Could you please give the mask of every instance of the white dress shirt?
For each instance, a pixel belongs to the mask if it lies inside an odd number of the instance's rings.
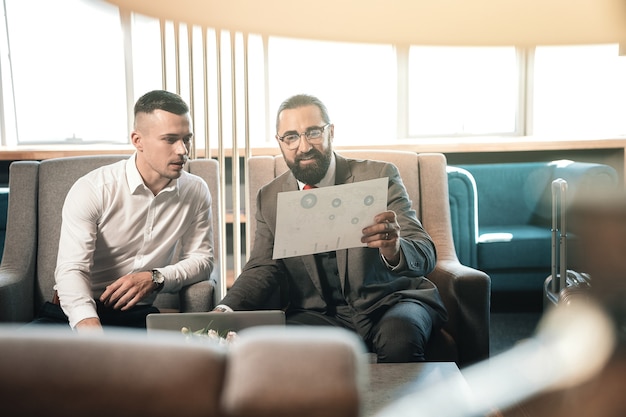
[[[72,327],[85,318],[97,317],[95,302],[109,284],[126,274],[157,269],[165,276],[163,292],[178,292],[182,287],[209,278],[214,263],[211,197],[206,181],[183,170],[179,179],[173,181],[156,196],[146,187],[135,165],[136,154],[129,159],[99,168],[85,175],[74,184],[67,195],[62,213],[62,221],[55,279],[61,305]],[[155,293],[141,301],[150,305],[156,297]]]

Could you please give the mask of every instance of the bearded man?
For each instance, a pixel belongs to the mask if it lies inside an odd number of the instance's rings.
[[[290,170],[260,189],[257,197],[256,232],[253,251],[242,272],[215,310],[222,311],[264,309],[272,295],[279,290],[288,325],[326,325],[347,328],[359,334],[370,351],[376,353],[378,362],[412,362],[425,360],[425,347],[433,329],[440,327],[448,316],[435,285],[424,277],[435,268],[436,254],[434,243],[417,218],[397,169],[393,164],[377,161],[347,159],[333,152],[334,126],[331,122],[325,105],[318,98],[308,95],[296,95],[283,102],[279,108],[276,121],[276,140]],[[388,177],[387,210],[375,216],[373,224],[363,228],[361,241],[367,246],[272,260],[276,225],[277,195],[281,192],[351,183]]]

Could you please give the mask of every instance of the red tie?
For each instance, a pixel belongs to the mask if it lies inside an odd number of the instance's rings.
[[[313,185],[305,184],[303,188],[303,190],[307,190],[311,189],[318,188],[317,186]]]

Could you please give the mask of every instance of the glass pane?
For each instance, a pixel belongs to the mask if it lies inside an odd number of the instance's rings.
[[[303,93],[314,95],[324,102],[335,125],[335,145],[360,145],[369,143],[380,144],[397,138],[396,109],[397,111],[396,84],[397,75],[395,54],[392,45],[378,45],[299,40],[283,38],[270,38],[268,50],[269,60],[269,129],[271,133],[269,141],[274,144],[276,110],[282,101],[293,95]]]
[[[516,130],[516,114],[518,107],[518,93],[519,73],[515,47],[423,47],[413,46],[409,52],[409,118],[409,136],[514,134]]]
[[[160,25],[158,19],[135,13],[132,14],[132,41],[134,98],[137,99],[149,91],[163,88],[161,56],[161,42]]]
[[[537,47],[535,55],[534,83],[533,128],[535,135],[562,134],[581,136],[617,135],[626,133],[626,57],[618,56],[618,45],[594,45],[585,46]]]
[[[249,107],[249,132],[250,142],[252,146],[267,146],[268,140],[272,147],[274,143],[273,137],[274,131],[273,122],[268,130],[266,122],[267,114],[265,95],[265,77],[264,48],[262,36],[256,35],[250,35],[248,42],[248,84]]]
[[[105,3],[76,0],[51,1],[47,0],[6,0],[6,14],[11,57],[18,139],[18,143],[55,142],[77,143],[84,142],[128,142],[123,43],[118,8]]]

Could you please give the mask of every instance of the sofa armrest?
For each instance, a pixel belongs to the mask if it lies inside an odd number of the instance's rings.
[[[459,358],[459,363],[465,365],[480,361],[489,357],[490,291],[490,278],[486,273],[463,265],[453,260],[441,260],[428,278],[436,284],[448,312],[448,321],[444,326],[444,330],[450,334],[458,344]]]
[[[34,271],[27,265],[14,265],[6,260],[0,267],[0,322],[16,322],[23,323],[31,321],[34,317]]]
[[[207,281],[202,281],[183,287],[178,293],[163,293],[159,294],[153,304],[156,307],[162,312],[204,312],[211,311],[215,305],[214,299],[216,290],[214,281],[209,280]]]
[[[215,306],[214,294],[215,290],[215,281],[209,280],[195,283],[181,289],[179,293],[181,312],[198,312],[211,311]]]
[[[7,227],[4,251],[0,265],[0,322],[27,322],[32,320],[39,302],[35,302],[36,258],[38,240],[37,223],[38,191],[39,184],[38,179],[39,162],[30,161],[19,161],[10,164],[10,189],[8,202]]]
[[[0,260],[1,260],[3,252],[6,233],[7,220],[8,208],[8,203],[9,191],[8,187],[0,187]]]
[[[476,183],[471,173],[463,168],[452,166],[446,166],[448,182],[450,213],[453,238],[455,250],[461,264],[476,268],[477,266],[478,214],[477,202],[477,192]]]
[[[568,185],[568,197],[569,201],[573,201],[573,198],[584,196],[591,192],[605,192],[612,189],[611,187],[616,187],[619,183],[617,171],[613,167],[603,164],[567,161],[555,161],[556,167],[554,172],[553,179],[561,178],[567,181]]]

